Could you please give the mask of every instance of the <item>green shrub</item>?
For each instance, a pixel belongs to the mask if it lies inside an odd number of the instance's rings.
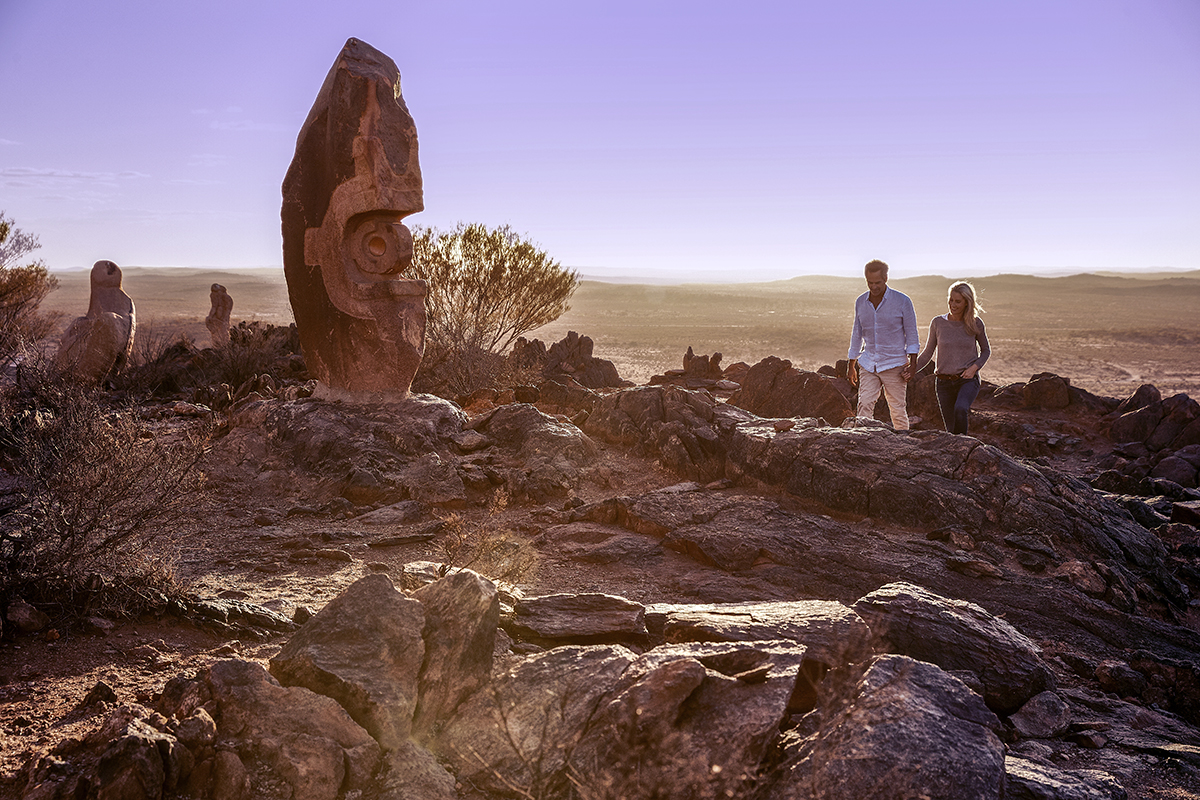
[[[14,360],[24,347],[45,337],[57,322],[57,316],[41,313],[38,308],[44,299],[57,285],[57,280],[49,274],[43,262],[38,259],[22,265],[29,254],[40,247],[37,237],[18,229],[0,210],[0,367]]]
[[[569,309],[569,300],[578,285],[578,272],[564,268],[537,245],[519,236],[508,225],[490,229],[481,224],[460,224],[448,233],[431,228],[414,227],[414,260],[408,276],[428,281],[426,353],[414,384],[418,391],[433,391],[453,398],[493,384],[506,368],[503,355],[518,337],[558,318]]]

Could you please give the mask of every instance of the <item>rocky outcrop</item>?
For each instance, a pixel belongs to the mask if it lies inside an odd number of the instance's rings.
[[[260,665],[243,661],[221,661],[192,678],[177,677],[168,682],[154,710],[138,705],[121,706],[111,711],[100,728],[81,739],[67,739],[50,753],[30,761],[23,770],[23,798],[63,799],[88,796],[134,800],[172,796],[235,798],[278,796],[334,800],[371,787],[381,756],[380,746],[335,701],[303,688],[283,688]]]
[[[679,593],[698,604],[729,604],[730,624],[750,624],[751,620],[736,621],[736,601],[803,597],[829,599],[848,605],[900,577],[948,599],[946,610],[965,599],[1035,639],[1069,639],[1090,652],[1113,657],[1128,649],[1159,652],[1159,659],[1191,659],[1200,648],[1200,636],[1185,626],[1165,624],[1150,615],[1129,612],[1144,603],[1151,613],[1172,603],[1164,592],[1174,579],[1162,565],[1143,571],[1126,562],[1089,557],[1088,566],[1098,584],[1089,590],[1050,573],[1079,562],[1066,553],[1073,543],[1053,540],[1041,533],[1008,534],[996,540],[978,539],[956,526],[930,532],[928,528],[908,528],[871,519],[854,523],[761,498],[742,497],[736,492],[702,488],[697,484],[682,484],[667,490],[614,498],[571,510],[572,522],[551,531],[538,544],[544,558],[603,559],[604,553],[618,551],[642,554],[625,562],[627,577],[635,581],[640,560],[663,557],[647,547],[656,542],[685,554],[696,564],[694,576],[677,566]],[[1031,656],[1026,643],[1005,659],[1045,679],[1045,665]],[[1142,589],[1135,604],[1121,608],[1131,579]],[[653,637],[665,618],[650,607],[646,626]],[[713,567],[731,577],[727,582],[713,580]],[[1047,687],[1045,683],[1024,689],[1027,698]],[[625,539],[633,532],[643,536],[644,546]]]
[[[358,580],[304,625],[272,661],[272,670],[290,680],[297,675],[316,689],[282,686],[257,664],[221,661],[196,677],[169,680],[153,711],[134,706],[120,710],[101,731],[26,766],[26,797],[80,797],[102,782],[134,800],[175,792],[204,798],[276,796],[269,787],[287,787],[279,796],[333,798],[357,796],[455,798],[457,781],[500,796],[557,796],[573,783],[615,797],[1000,797],[1006,768],[999,721],[970,687],[976,677],[898,655],[872,656],[872,635],[862,617],[837,602],[800,602],[654,606],[649,609],[620,597],[564,595],[516,602],[528,630],[504,623],[519,636],[564,639],[571,628],[637,641],[637,652],[619,643],[557,646],[525,656],[504,655],[499,673],[491,670],[498,611],[496,587],[469,571],[456,571],[402,596],[379,574]],[[979,631],[987,646],[975,647],[968,633],[956,634],[982,681],[996,682],[979,652],[1006,664],[1020,652],[1019,636],[979,610],[922,595],[924,606],[942,605],[969,620],[939,624]],[[1079,712],[1063,707],[1089,699],[1034,691],[1040,676],[1030,672],[1024,694],[1034,696],[1012,718],[1022,738],[1063,736]],[[1109,777],[1013,763],[1011,771],[1033,787],[1057,784],[1117,787]],[[876,610],[884,592],[860,604]],[[922,636],[924,619],[910,626]],[[1005,676],[1015,692],[1016,673]],[[895,613],[883,624],[894,631]]]
[[[694,480],[660,490],[554,503],[516,519],[532,529],[546,570],[576,560],[621,571],[639,591],[697,601],[647,604],[596,593],[504,597],[481,576],[431,563],[405,565],[407,596],[378,575],[359,581],[309,621],[273,661],[292,662],[339,703],[239,665],[168,683],[155,712],[133,710],[88,747],[32,762],[26,773],[41,796],[86,796],[102,761],[110,785],[215,797],[253,796],[269,785],[295,796],[455,797],[455,783],[504,796],[552,796],[571,785],[613,797],[1121,797],[1147,764],[1191,776],[1200,761],[1200,735],[1183,721],[1200,719],[1200,639],[1192,629],[1190,589],[1200,534],[1181,522],[1145,531],[1116,503],[1077,481],[974,440],[928,431],[902,435],[860,420],[838,429],[806,416],[766,419],[679,387],[649,387],[596,397],[586,433],[525,403],[510,403],[467,420],[450,404],[418,397],[404,415],[387,408],[349,410],[317,401],[246,405],[225,443],[259,447],[273,469],[345,475],[361,499],[376,485],[410,498],[357,519],[380,547],[409,542],[440,524],[429,515],[457,478],[462,500],[477,501],[486,486],[550,485],[541,498],[563,497],[597,453],[593,438],[629,445]],[[670,585],[651,585],[638,570],[667,562]],[[320,742],[285,726],[296,719],[320,721]]]
[[[1113,452],[1099,463],[1102,473],[1092,480],[1093,485],[1105,491],[1142,496],[1162,496],[1171,501],[1200,500],[1200,493],[1192,492],[1200,483],[1200,404],[1185,394],[1178,394],[1163,400],[1155,386],[1143,385],[1102,420],[1114,445]]]
[[[241,407],[233,418],[233,430],[217,444],[223,458],[239,462],[253,481],[274,475],[292,482],[311,479],[357,506],[389,505],[408,500],[431,506],[458,508],[479,495],[489,496],[499,487],[515,498],[527,497],[537,502],[565,496],[578,485],[596,454],[595,444],[575,426],[541,413],[533,405],[519,403],[502,406],[469,421],[454,403],[429,395],[412,395],[400,402],[359,407],[312,398],[284,402],[256,401]]]
[[[718,352],[708,355],[696,355],[689,346],[682,359],[683,369],[668,370],[663,375],[653,375],[649,381],[650,385],[662,385],[667,384],[681,386],[691,389],[710,389],[724,391],[737,390],[738,382],[727,380],[724,371],[720,365],[722,354]],[[739,381],[743,373],[738,371]]]
[[[632,385],[621,379],[613,362],[595,357],[593,339],[571,331],[563,339],[547,347],[539,340],[527,340],[522,337],[515,342],[509,360],[519,369],[531,369],[539,372],[541,379],[561,381],[568,378],[589,389],[626,386]]]
[[[849,402],[835,386],[832,379],[822,374],[792,368],[791,362],[770,356],[751,367],[741,382],[742,389],[730,398],[730,403],[765,418],[822,418],[829,424],[837,426],[854,413]]]
[[[775,423],[683,389],[652,387],[618,392],[602,398],[584,426],[589,435],[656,453],[666,465],[688,478],[703,480],[748,476],[840,512],[930,529],[951,526],[975,536],[1000,542],[1005,535],[1038,531],[1051,537],[1057,547],[1150,568],[1166,554],[1159,540],[1078,479],[1013,459],[1002,451],[972,439],[934,431],[915,431],[904,436],[880,427],[830,428],[807,418]]]

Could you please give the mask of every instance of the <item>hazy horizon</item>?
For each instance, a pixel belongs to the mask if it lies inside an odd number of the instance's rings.
[[[581,281],[619,284],[678,286],[693,284],[710,285],[765,284],[786,282],[806,278],[818,278],[852,280],[862,277],[830,272],[815,272],[793,275],[788,277],[759,280],[736,279],[717,271],[710,275],[693,273],[686,279],[681,276],[641,275],[631,274],[612,269],[568,267],[578,272]],[[1185,276],[1194,273],[1200,278],[1200,269],[1159,267],[1139,269],[1103,270],[1065,269],[1056,271],[1022,271],[1016,268],[986,274],[958,273],[950,274],[927,272],[905,275],[893,270],[890,275],[891,280],[902,280],[930,278],[984,280],[997,277],[1010,276],[1037,278],[1059,278],[1083,275],[1147,278],[1162,276]],[[212,266],[145,265],[120,265],[123,270],[186,270],[196,272],[225,272],[230,273],[278,271],[282,277],[283,265],[272,265],[232,267]],[[49,267],[50,273],[73,273],[88,270],[90,266]]]

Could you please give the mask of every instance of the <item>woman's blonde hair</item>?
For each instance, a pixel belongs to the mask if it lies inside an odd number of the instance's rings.
[[[976,299],[976,291],[971,283],[964,281],[960,281],[951,285],[947,294],[958,293],[968,303],[963,315],[963,322],[965,329],[973,335],[978,334],[977,316],[985,311]]]

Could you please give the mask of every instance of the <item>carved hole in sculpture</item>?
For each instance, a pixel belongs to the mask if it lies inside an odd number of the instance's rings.
[[[397,276],[411,265],[413,254],[413,241],[411,233],[400,221],[402,214],[394,211],[373,211],[353,216],[347,223],[345,241],[347,251],[358,270],[366,276]]]

